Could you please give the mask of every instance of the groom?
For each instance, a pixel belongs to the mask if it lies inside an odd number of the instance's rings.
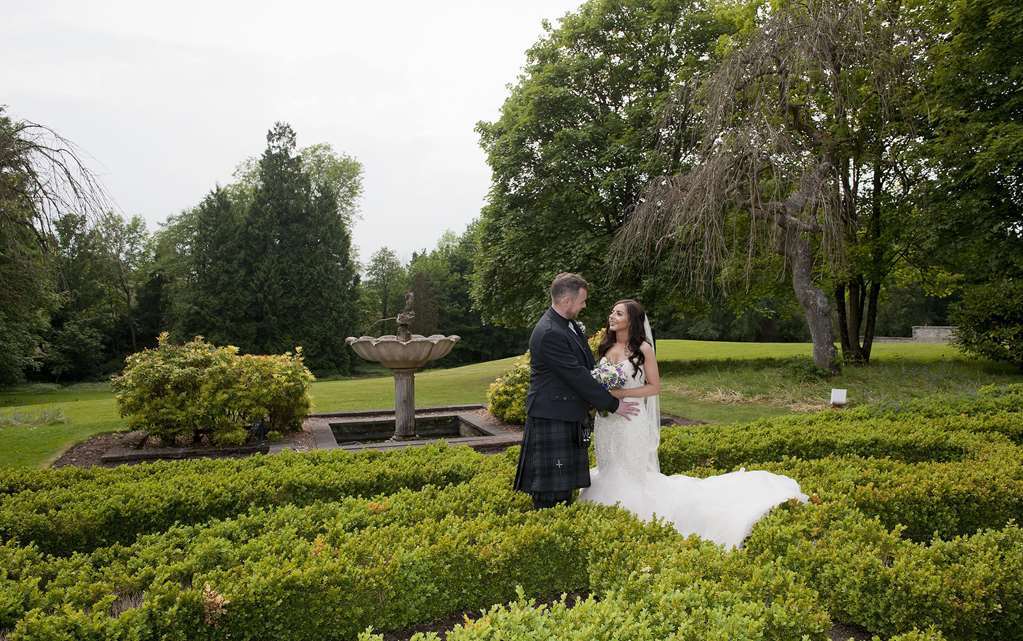
[[[581,326],[574,320],[586,305],[589,285],[580,275],[561,272],[550,286],[551,306],[535,326],[530,339],[531,378],[526,404],[527,420],[514,485],[514,489],[531,494],[535,508],[551,507],[557,503],[571,503],[573,489],[590,486],[588,454],[589,407],[616,413],[628,418],[638,413],[638,404],[632,401],[620,401],[607,392],[591,375],[594,361]]]

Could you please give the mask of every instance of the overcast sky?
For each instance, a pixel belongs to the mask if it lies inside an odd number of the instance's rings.
[[[266,132],[275,120],[288,121],[297,132],[300,147],[325,141],[364,164],[364,194],[353,238],[363,260],[386,244],[407,260],[414,249],[431,248],[447,228],[459,233],[477,216],[489,185],[489,171],[473,128],[478,120],[493,120],[525,60],[525,51],[542,33],[541,20],[555,21],[583,0],[461,0],[380,2],[360,1],[231,2],[216,0],[175,2],[14,0],[5,3],[0,30],[0,104],[8,105],[9,115],[48,125],[81,147],[123,213],[143,215],[152,231],[169,216],[197,203],[216,183],[226,183],[240,160],[263,152]]]

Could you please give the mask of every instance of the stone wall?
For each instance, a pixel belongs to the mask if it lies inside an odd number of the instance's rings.
[[[949,342],[953,339],[955,328],[954,326],[912,326],[913,341],[918,342],[945,343]]]
[[[904,342],[933,343],[946,343],[950,342],[954,336],[955,326],[913,326],[911,337],[894,337],[876,336],[873,342]]]

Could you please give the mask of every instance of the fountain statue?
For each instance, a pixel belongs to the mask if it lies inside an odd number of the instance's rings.
[[[437,334],[427,337],[411,333],[411,325],[415,315],[413,310],[414,294],[410,290],[405,297],[405,309],[395,317],[398,327],[396,335],[348,337],[345,343],[351,346],[357,355],[366,360],[377,362],[392,370],[395,383],[395,425],[394,440],[408,440],[416,437],[415,420],[414,385],[415,371],[430,361],[445,357],[461,337],[455,335],[445,336]]]

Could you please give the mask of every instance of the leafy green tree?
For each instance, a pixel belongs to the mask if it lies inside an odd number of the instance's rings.
[[[676,170],[692,152],[690,141],[699,113],[678,111],[667,122],[659,117],[678,86],[695,88],[695,76],[710,64],[707,54],[719,36],[735,27],[700,1],[592,0],[564,18],[557,28],[545,24],[545,34],[529,51],[522,75],[503,104],[498,121],[478,123],[477,129],[492,172],[492,184],[476,235],[479,248],[474,257],[473,298],[486,321],[513,327],[531,324],[548,303],[546,290],[554,275],[562,271],[581,272],[594,285],[589,308],[604,311],[622,290],[640,295],[640,276],[627,275],[614,285],[606,261],[609,244],[637,202],[640,190],[651,175]],[[644,299],[663,297],[654,292],[643,292]]]
[[[816,0],[777,3],[760,13],[752,28],[724,42],[724,55],[698,95],[683,87],[673,108],[704,113],[701,144],[690,168],[650,180],[639,207],[618,239],[618,257],[651,254],[664,263],[676,265],[678,277],[698,285],[706,282],[719,266],[739,252],[748,258],[748,271],[755,266],[754,258],[769,250],[785,257],[794,293],[803,310],[814,345],[814,361],[819,368],[831,368],[835,357],[832,309],[836,311],[843,356],[848,363],[869,362],[881,287],[907,242],[903,235],[917,229],[902,222],[914,202],[909,186],[926,172],[911,162],[919,137],[914,130],[913,98],[921,85],[927,62],[918,53],[926,50],[931,36],[915,3],[894,0],[878,3]],[[743,243],[734,243],[730,231],[746,226]]]
[[[423,271],[419,271],[410,274],[410,291],[414,293],[413,311],[415,315],[413,328],[416,333],[428,336],[438,333],[440,329],[440,305],[438,301],[438,292],[435,278]]]
[[[337,152],[327,143],[318,143],[299,150],[298,154],[304,171],[311,176],[314,183],[332,190],[336,211],[346,227],[350,228],[358,213],[358,202],[363,190],[361,163],[353,157]]]
[[[350,227],[358,214],[358,201],[363,192],[362,173],[362,165],[358,160],[346,154],[335,151],[329,143],[317,143],[298,150],[297,154],[303,170],[316,183],[330,186],[334,191],[338,215],[342,218],[346,226]],[[248,204],[260,180],[260,158],[250,157],[239,164],[234,173],[236,181],[226,188],[235,202]]]
[[[933,180],[928,183],[928,229],[933,233],[918,249],[924,260],[963,275],[967,283],[984,283],[995,279],[1023,277],[1023,92],[1019,87],[1023,71],[1023,6],[1012,0],[950,0],[936,6],[944,36],[933,47],[930,57],[933,70],[920,108],[930,116],[926,158]]]
[[[57,302],[52,284],[52,260],[39,242],[35,231],[29,222],[31,216],[14,212],[15,203],[5,202],[0,205],[5,210],[0,219],[0,284],[0,347],[0,386],[24,381],[25,373],[38,368],[41,354],[38,347],[49,325],[49,314]],[[0,171],[0,181],[11,178]]]
[[[522,353],[526,348],[530,328],[506,328],[485,322],[473,307],[471,295],[473,256],[477,250],[475,233],[479,225],[474,223],[460,236],[450,231],[444,233],[433,250],[414,254],[408,266],[408,271],[416,296],[416,332],[436,332],[461,337],[450,355],[434,365],[443,366],[492,360]],[[420,324],[420,313],[426,318],[425,324]]]
[[[990,283],[973,286],[967,289],[963,298],[955,307],[952,316],[957,325],[955,341],[964,351],[997,361],[1007,362],[1023,370],[1023,279],[1000,279]]]
[[[45,371],[55,380],[67,379],[78,380],[97,376],[103,372],[114,351],[110,338],[115,327],[123,321],[111,295],[114,286],[110,255],[99,227],[90,224],[83,214],[66,214],[54,221],[54,235],[55,265],[60,303],[51,318],[51,326],[43,343]]]
[[[951,317],[959,325],[958,342],[965,350],[989,358],[1023,365],[1023,317],[1020,313],[1023,273],[1023,91],[1019,88],[1023,72],[1023,6],[1011,0],[951,0],[936,7],[944,35],[931,50],[933,72],[922,100],[932,126],[927,143],[927,159],[933,180],[928,183],[928,238],[919,247],[919,260],[959,275],[965,287]]]
[[[140,313],[138,291],[143,285],[153,261],[153,245],[144,220],[138,215],[126,221],[117,214],[109,213],[100,219],[99,228],[109,260],[110,276],[110,292],[115,313],[125,321],[114,331],[118,334],[127,334],[126,339],[119,336],[114,337],[115,344],[125,353],[137,352],[143,345],[155,345],[157,333],[140,336],[140,323],[138,317]]]

